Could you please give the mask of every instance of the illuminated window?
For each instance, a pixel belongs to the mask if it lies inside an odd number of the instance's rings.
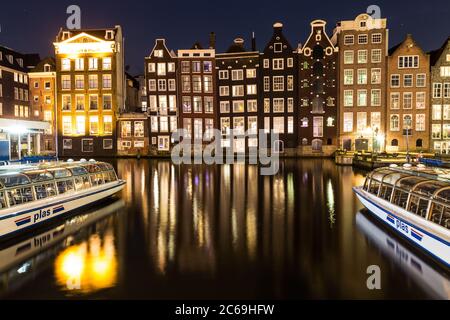
[[[63,111],[67,111],[71,109],[71,96],[69,95],[62,95],[62,109]]]
[[[84,70],[84,58],[76,58],[75,61],[75,70],[79,70],[78,71]]]
[[[358,50],[358,63],[367,63],[367,50]]]
[[[76,133],[80,135],[84,135],[85,133],[85,116],[76,116]]]
[[[64,71],[70,71],[71,69],[71,63],[70,59],[65,58],[61,60],[61,70]]]
[[[174,72],[176,71],[175,67],[175,63],[171,62],[173,63],[168,63],[167,66],[167,71],[170,72]]]
[[[344,85],[352,85],[353,83],[353,70],[351,69],[344,69]]]
[[[89,95],[89,106],[90,110],[98,110],[98,95]]]
[[[395,114],[394,114],[390,116],[390,130],[393,131],[399,131],[400,127],[399,118],[399,116]]]
[[[213,90],[212,81],[212,77],[210,76],[204,76],[204,92],[207,93],[211,93]]]
[[[426,115],[424,114],[416,114],[416,131],[425,131],[426,125]]]
[[[178,128],[177,121],[177,117],[175,116],[171,116],[170,119],[170,130],[171,132],[175,132]]]
[[[284,91],[284,77],[282,76],[274,76],[273,79],[273,91]]]
[[[247,94],[250,95],[256,95],[257,93],[257,88],[256,84],[251,84],[253,85],[247,85]]]
[[[89,89],[97,89],[98,87],[98,76],[96,75],[89,75]]]
[[[344,112],[344,132],[353,132],[353,112]]]
[[[98,116],[90,116],[89,119],[89,130],[91,135],[97,135],[99,132],[99,127]]]
[[[158,117],[156,116],[151,116],[150,118],[150,122],[151,132],[158,132]],[[122,122],[122,137],[124,133],[124,126],[123,128],[124,122]],[[131,133],[131,127],[130,129],[130,135]]]
[[[104,94],[103,97],[103,110],[112,110],[112,95],[110,94]]]
[[[84,76],[82,75],[76,75],[75,78],[75,89],[81,90],[79,89],[84,89]]]
[[[284,112],[284,99],[282,98],[274,98],[273,101],[273,112],[275,113],[279,113]]]
[[[243,85],[240,85],[236,86],[232,86],[232,96],[235,97],[240,97],[244,95],[244,87]]]
[[[160,122],[160,132],[168,132],[169,130],[168,117],[166,116],[162,116],[159,118]],[[134,129],[136,130],[136,128]],[[136,133],[136,131],[134,132]],[[136,125],[136,122],[135,123]],[[143,134],[143,131],[142,132]]]
[[[131,137],[131,121],[121,121],[121,137],[124,138]]]
[[[203,64],[203,71],[206,73],[211,73],[212,71],[212,62],[210,61],[204,61]]]
[[[249,78],[256,78],[256,69],[247,69],[246,72],[246,77]]]
[[[257,100],[247,100],[247,112],[257,112]]]
[[[76,110],[80,111],[85,110],[85,99],[84,95],[76,95]]]
[[[193,108],[195,113],[201,113],[202,111],[202,98],[197,96],[193,97]]]
[[[97,70],[98,68],[98,59],[96,58],[89,58],[88,62],[89,64],[89,70]]]
[[[103,132],[105,134],[112,134],[113,127],[112,124],[112,116],[110,115],[106,115],[104,116],[103,117],[103,127],[104,125]]]
[[[195,120],[194,118],[194,139],[197,140],[202,140],[203,136],[203,126],[202,128],[203,123],[202,119],[200,119],[196,118]]]
[[[381,90],[379,89],[372,89],[371,92],[371,106],[380,106],[381,104]]]
[[[166,74],[166,64],[164,63],[158,63],[157,66],[157,74],[161,76],[167,75]]]
[[[176,111],[176,95],[169,95],[169,110],[172,111]]]
[[[71,79],[70,75],[62,75],[61,78],[61,85],[63,90],[70,90],[71,88]]]
[[[103,87],[104,89],[108,89],[112,88],[112,78],[111,74],[104,74],[103,77]]]
[[[238,81],[243,80],[243,70],[241,69],[237,70],[232,70],[232,80],[234,81]]]
[[[416,95],[416,108],[419,109],[425,109],[426,107],[426,93],[424,92],[417,92]]]
[[[204,100],[204,105],[205,113],[212,113],[214,112],[213,101],[213,97],[205,97]]]
[[[403,93],[403,109],[411,109],[412,107],[412,93]]]
[[[63,127],[63,135],[71,135],[72,133],[72,117],[70,116],[64,116],[62,117]]]
[[[244,112],[245,108],[244,110],[244,101],[242,100],[235,100],[237,101],[233,101],[233,112],[237,113],[241,113]]]
[[[284,125],[284,117],[273,117],[273,129],[274,133],[278,133],[280,134],[284,133],[285,130]]]
[[[193,76],[192,79],[193,92],[201,92],[202,84],[202,80],[201,76]]]
[[[144,121],[135,121],[134,124],[134,136],[137,137],[144,137]]]
[[[183,113],[191,113],[192,110],[191,99],[189,96],[183,96],[182,99],[182,105]]]
[[[381,57],[382,53],[381,49],[372,49],[371,52],[371,62],[374,63],[380,63],[381,61]]]

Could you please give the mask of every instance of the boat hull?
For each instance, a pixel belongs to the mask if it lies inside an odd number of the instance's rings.
[[[86,191],[79,194],[74,194],[60,198],[56,197],[50,200],[37,203],[34,208],[27,207],[21,208],[17,208],[16,212],[12,212],[0,215],[0,240],[10,239],[13,236],[49,222],[70,212],[93,204],[109,197],[122,190],[125,184],[124,181],[119,180]]]
[[[448,268],[450,268],[450,244],[447,239],[439,236],[428,231],[409,220],[404,217],[405,213],[398,214],[383,204],[385,201],[378,198],[372,197],[365,192],[362,188],[358,187],[353,189],[359,200],[373,215],[410,242],[414,245],[427,253],[439,261]]]

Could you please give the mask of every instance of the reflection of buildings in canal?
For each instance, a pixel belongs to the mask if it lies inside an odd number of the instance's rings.
[[[439,272],[408,248],[400,243],[396,238],[383,230],[359,211],[356,217],[356,226],[366,237],[380,249],[383,254],[388,256],[392,260],[403,270],[407,272],[414,281],[430,296],[434,298],[447,300],[450,299],[450,280],[449,276]]]
[[[39,274],[54,266],[57,283],[63,291],[79,292],[88,293],[112,286],[116,282],[117,266],[117,257],[114,241],[113,225],[117,216],[112,214],[119,211],[124,205],[123,200],[116,200],[98,209],[93,209],[87,213],[69,218],[63,223],[47,231],[0,250],[0,295],[12,292],[19,289],[33,279],[38,278]],[[77,274],[81,278],[76,278]]]

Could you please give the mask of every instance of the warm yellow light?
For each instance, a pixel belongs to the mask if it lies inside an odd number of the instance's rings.
[[[75,43],[55,43],[55,50],[57,54],[66,54],[72,56],[70,57],[75,57],[79,54],[94,53],[110,53],[114,52],[114,42],[110,41],[103,41],[101,42]]]

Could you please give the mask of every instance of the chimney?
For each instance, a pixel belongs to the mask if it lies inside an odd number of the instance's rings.
[[[216,33],[212,32],[210,34],[209,44],[209,48],[211,49],[215,49],[216,41],[215,34]]]
[[[252,32],[251,47],[252,51],[256,51],[256,43],[255,32]]]

